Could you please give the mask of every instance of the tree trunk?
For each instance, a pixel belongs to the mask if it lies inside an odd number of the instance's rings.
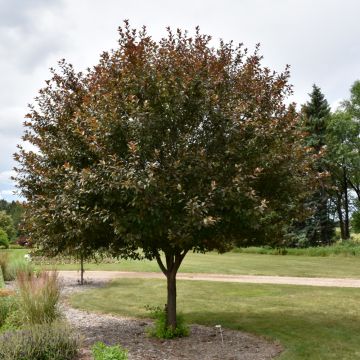
[[[176,329],[177,325],[176,316],[177,311],[176,302],[177,297],[176,284],[176,275],[179,268],[188,250],[184,251],[170,252],[169,253],[165,252],[166,262],[166,266],[164,265],[158,252],[154,253],[159,266],[165,275],[167,279],[167,300],[166,309],[167,313],[166,315],[167,323],[166,321],[167,326]]]
[[[342,194],[338,192],[336,205],[340,228],[341,235],[341,239],[344,240],[345,238],[345,228],[343,216],[342,209]]]
[[[345,166],[343,169],[343,182],[344,190],[343,188],[344,196],[344,208],[345,212],[344,227],[344,233],[345,239],[349,239],[350,238],[349,221],[349,206],[348,193],[348,189],[347,172]]]
[[[320,191],[320,196],[318,208],[319,217],[320,235],[320,241],[321,245],[327,245],[330,243],[329,234],[329,228],[328,207],[328,198],[324,188],[323,186]]]
[[[80,260],[80,284],[83,285],[84,283],[84,261],[83,256],[81,253]]]
[[[177,325],[176,316],[176,308],[177,310],[176,303],[177,294],[176,291],[176,273],[171,275],[171,273],[167,275],[167,326],[176,329]]]

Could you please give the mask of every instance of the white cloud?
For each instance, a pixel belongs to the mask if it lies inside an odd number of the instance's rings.
[[[15,185],[13,181],[11,180],[11,176],[15,176],[15,172],[10,170],[0,172],[0,198],[9,199],[11,200],[14,196]]]
[[[7,170],[7,171],[0,172],[0,183],[10,183],[11,181],[11,177],[14,176],[15,176],[15,171],[11,170]]]
[[[343,102],[344,99],[338,99],[334,101],[330,104],[331,111],[334,112],[340,107],[342,102]]]
[[[1,190],[0,192],[1,196],[6,197],[10,195],[13,195],[14,191],[15,190]]]
[[[0,199],[5,199],[3,200],[11,201],[15,199],[19,199],[19,197],[15,196],[14,191],[15,190],[0,190]]]
[[[25,111],[24,113],[25,108],[21,107],[4,107],[0,109],[0,134],[3,136],[17,136],[22,130],[22,120],[23,122]]]

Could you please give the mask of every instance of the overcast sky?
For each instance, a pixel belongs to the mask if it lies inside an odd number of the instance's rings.
[[[215,40],[221,39],[242,42],[251,50],[256,43],[261,43],[261,52],[264,57],[264,64],[278,71],[282,71],[287,63],[291,66],[291,82],[294,86],[293,100],[300,104],[307,101],[313,83],[319,85],[334,109],[341,99],[348,98],[350,85],[360,77],[360,0],[184,0],[180,1],[162,0],[0,0],[0,197],[8,200],[17,199],[13,194],[14,186],[10,179],[14,163],[12,156],[21,140],[23,118],[27,111],[27,104],[32,102],[38,91],[49,77],[49,68],[56,65],[58,59],[65,58],[79,70],[95,65],[101,52],[116,47],[117,29],[124,19],[129,19],[134,27],[147,26],[149,33],[158,39],[164,34],[166,26],[191,30],[198,24],[203,32],[212,35]]]

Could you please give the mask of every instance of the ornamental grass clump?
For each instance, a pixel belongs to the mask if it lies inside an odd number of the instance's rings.
[[[76,358],[80,344],[79,338],[73,330],[66,323],[60,322],[56,322],[51,324],[32,325],[31,327],[15,331],[9,331],[0,335],[0,360],[72,360]]]
[[[28,261],[24,259],[17,259],[10,262],[9,263],[6,270],[6,274],[4,277],[6,281],[11,281],[16,279],[18,275],[18,274],[22,274],[24,273],[30,276],[34,271],[34,266]]]
[[[6,281],[10,281],[15,280],[18,273],[22,272],[31,273],[34,271],[34,267],[30,262],[25,260],[26,259],[19,259],[11,260],[9,254],[7,253],[0,253],[0,268],[2,272],[3,278]]]
[[[17,281],[18,293],[18,302],[23,321],[26,324],[37,324],[50,323],[59,318],[61,314],[59,313],[58,303],[60,295],[60,286],[57,272],[41,272],[36,275],[33,273],[18,273],[16,281]]]
[[[8,269],[10,262],[8,253],[0,253],[0,269],[2,274],[3,280],[7,280],[6,277],[8,270]]]

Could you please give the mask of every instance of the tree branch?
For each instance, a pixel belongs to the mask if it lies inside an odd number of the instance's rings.
[[[160,268],[164,274],[166,277],[168,273],[168,271],[164,265],[161,259],[160,254],[156,250],[155,257]]]

